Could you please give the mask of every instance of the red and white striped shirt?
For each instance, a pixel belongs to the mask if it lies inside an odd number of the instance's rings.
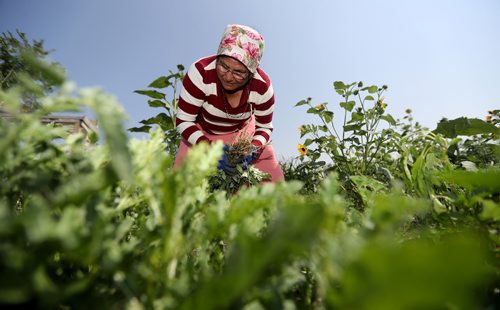
[[[196,61],[190,68],[185,76],[179,98],[176,122],[177,129],[181,136],[192,145],[208,139],[196,125],[197,124],[205,131],[211,134],[225,134],[235,132],[243,128],[254,113],[256,128],[252,143],[258,147],[268,143],[273,129],[272,120],[274,105],[274,92],[269,77],[259,67],[243,91],[239,106],[234,108],[225,102],[222,91],[222,87],[216,73],[216,54]]]

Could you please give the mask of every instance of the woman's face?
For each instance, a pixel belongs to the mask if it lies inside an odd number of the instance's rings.
[[[222,56],[217,59],[216,68],[217,75],[221,83],[223,88],[228,91],[236,90],[246,84],[250,77],[250,73],[246,67],[242,63],[235,59],[231,57],[224,57]]]

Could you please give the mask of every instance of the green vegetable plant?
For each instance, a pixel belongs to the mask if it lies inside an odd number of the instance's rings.
[[[393,148],[391,140],[396,122],[390,114],[386,114],[387,105],[382,94],[387,90],[387,86],[379,87],[375,85],[364,87],[362,82],[356,82],[348,84],[338,81],[334,83],[335,91],[344,99],[338,104],[344,110],[341,128],[334,124],[334,112],[328,109],[328,103],[323,103],[313,106],[310,98],[301,101],[294,106],[309,106],[307,113],[317,115],[321,121],[321,125],[301,125],[301,137],[307,136],[303,144],[308,150],[308,156],[313,160],[318,159],[321,155],[325,155],[333,162],[333,170],[350,175],[374,173],[373,169],[378,165],[384,166]],[[380,128],[381,122],[385,122],[389,128]]]
[[[493,110],[488,112],[486,120],[466,118],[464,117],[451,120],[444,119],[439,122],[436,129],[432,132],[438,133],[451,140],[448,150],[448,156],[453,163],[467,170],[473,170],[490,167],[497,165],[499,161],[500,147],[497,142],[499,138],[500,110]]]
[[[298,160],[295,158],[290,159],[286,161],[281,161],[280,164],[286,181],[292,181],[294,180],[302,182],[303,185],[300,193],[305,195],[309,195],[317,193],[320,189],[321,183],[325,178],[325,169],[326,161],[315,161],[304,159],[304,156],[301,156]]]
[[[391,154],[397,150],[395,126],[397,122],[391,115],[386,113],[387,103],[382,95],[387,89],[386,85],[379,87],[375,85],[366,86],[361,82],[346,84],[337,80],[334,84],[335,91],[343,98],[339,105],[343,112],[342,118],[337,120],[333,111],[328,108],[328,103],[313,105],[311,97],[299,102],[294,106],[308,106],[307,113],[318,116],[321,124],[305,124],[300,127],[300,138],[305,138],[303,145],[298,145],[305,148],[310,161],[314,162],[322,157],[327,158],[332,162],[328,170],[337,172],[342,183],[345,191],[358,208],[362,208],[367,203],[363,199],[363,190],[372,191],[371,185],[382,182],[388,185],[392,179],[392,175],[389,169],[393,166],[395,161]],[[337,121],[341,121],[341,126],[335,125]]]
[[[22,113],[22,86],[0,91],[0,102],[11,117],[0,119],[0,261],[0,307],[5,308],[196,309],[494,309],[498,299],[498,269],[499,171],[497,166],[488,166],[475,171],[462,169],[446,159],[450,144],[441,133],[418,132],[410,128],[401,141],[419,141],[414,148],[407,147],[406,165],[411,183],[393,181],[390,186],[372,176],[368,166],[362,175],[358,166],[349,175],[365,205],[364,209],[353,208],[350,200],[345,199],[345,180],[339,177],[350,165],[341,162],[307,195],[300,195],[304,184],[298,180],[261,184],[241,189],[229,199],[223,191],[210,191],[210,177],[217,172],[217,163],[222,154],[222,142],[194,145],[179,168],[172,169],[173,157],[166,150],[170,141],[165,130],[159,126],[148,128],[149,139],[128,138],[124,127],[125,111],[113,97],[98,89],[79,89],[71,82],[61,81],[56,92],[41,98],[41,107],[32,113]],[[43,124],[39,119],[48,113],[89,109],[96,113],[103,136],[99,143],[88,145],[81,134],[69,134],[64,128]],[[446,199],[446,211],[437,215],[432,194],[441,202]],[[376,150],[378,136],[374,135],[370,140]],[[402,156],[394,161],[398,168],[403,164]],[[371,163],[385,163],[380,157],[374,157]],[[56,74],[46,65],[47,75]],[[345,146],[356,149],[348,139]],[[289,174],[300,176],[305,171]]]
[[[169,70],[169,75],[159,77],[147,86],[151,89],[136,90],[135,93],[149,97],[148,105],[153,108],[159,108],[164,111],[148,119],[139,122],[144,126],[130,128],[129,131],[134,132],[149,132],[153,126],[159,126],[166,134],[165,138],[167,142],[167,152],[173,156],[177,153],[180,140],[180,136],[176,129],[176,119],[178,106],[179,86],[184,77],[184,65],[178,64],[176,72]]]

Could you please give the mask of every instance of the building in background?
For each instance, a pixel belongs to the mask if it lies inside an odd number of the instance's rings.
[[[89,119],[85,116],[77,116],[55,115],[49,115],[41,118],[41,122],[44,124],[52,124],[66,128],[70,133],[82,133],[86,138],[86,143],[90,144],[93,139],[92,136],[98,136],[98,128],[97,121]],[[8,119],[12,117],[0,108],[0,118]]]

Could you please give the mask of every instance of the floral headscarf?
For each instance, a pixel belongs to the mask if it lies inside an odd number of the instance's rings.
[[[247,26],[235,24],[229,24],[226,28],[223,34],[218,50],[217,55],[224,55],[232,57],[243,63],[251,73],[255,73],[261,61],[264,48],[264,38],[255,30]]]

